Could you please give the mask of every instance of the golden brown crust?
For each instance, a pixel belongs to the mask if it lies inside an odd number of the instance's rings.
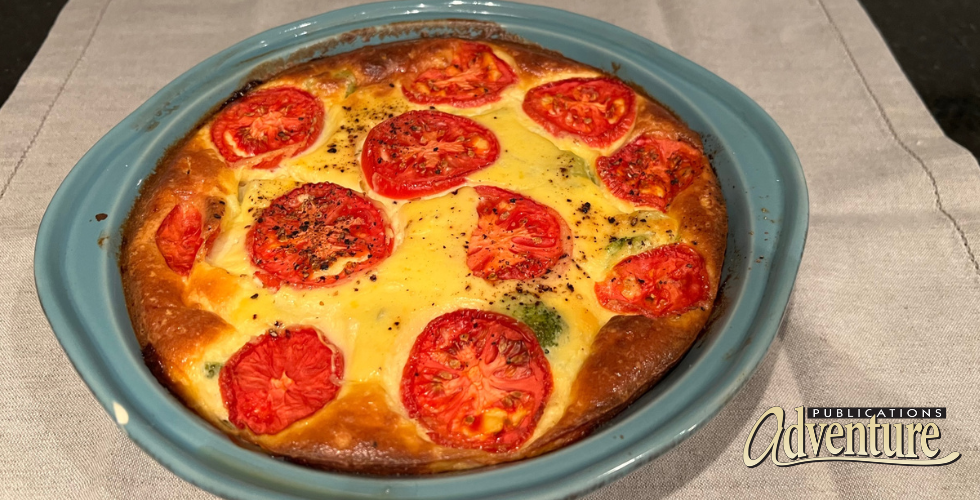
[[[552,74],[581,71],[586,72],[595,72],[593,68],[566,58],[559,53],[541,48],[512,42],[497,42],[498,46],[513,59],[519,74],[538,78],[545,77]]]
[[[362,384],[358,389],[349,391],[346,396],[334,401],[311,419],[306,425],[294,426],[275,436],[263,436],[257,441],[268,450],[299,462],[322,467],[376,474],[404,474],[468,468],[495,461],[493,455],[476,450],[449,449],[418,438],[415,425],[389,408],[383,388],[375,384]]]
[[[593,343],[590,355],[581,369],[572,388],[572,401],[562,418],[551,431],[533,444],[528,455],[535,455],[556,449],[581,438],[597,426],[613,417],[663,378],[685,355],[703,329],[710,315],[719,284],[727,237],[727,217],[717,177],[708,168],[702,177],[675,199],[668,213],[680,220],[680,240],[695,246],[705,260],[710,282],[710,295],[703,306],[675,317],[653,318],[642,316],[617,316],[603,326]]]
[[[125,294],[136,335],[154,374],[190,406],[239,441],[259,446],[270,453],[313,466],[372,474],[427,473],[476,467],[539,455],[580,439],[599,424],[611,418],[656,383],[684,356],[706,323],[718,288],[727,232],[727,216],[717,179],[707,162],[701,177],[674,199],[667,214],[680,221],[678,239],[696,247],[706,261],[712,295],[700,307],[676,317],[655,319],[638,316],[617,316],[601,328],[572,387],[571,403],[556,425],[526,447],[515,452],[498,454],[442,447],[419,436],[416,425],[391,407],[384,389],[377,384],[360,383],[310,418],[273,436],[257,436],[199,410],[185,376],[194,367],[202,348],[234,329],[216,314],[186,302],[186,281],[167,267],[153,239],[160,222],[178,202],[192,204],[205,216],[204,244],[197,258],[204,258],[224,209],[222,198],[238,188],[234,175],[206,140],[192,134],[164,159],[145,184],[124,228],[120,260]],[[358,88],[384,94],[397,91],[390,84],[419,71],[418,61],[443,56],[451,40],[431,39],[370,47],[306,64],[281,74],[276,80],[297,84],[312,79],[316,94],[327,97],[343,91],[353,77]],[[515,43],[487,41],[512,60],[516,74],[527,83],[562,72],[599,72],[552,52]],[[687,142],[702,150],[701,138],[661,104],[640,97],[636,122],[626,141],[645,132]]]
[[[204,216],[203,238],[208,241],[218,228],[217,222],[223,212],[223,202],[209,194],[220,187],[219,180],[227,176],[227,169],[211,150],[196,149],[190,145],[170,153],[147,181],[123,229],[123,242],[120,253],[120,265],[126,298],[137,339],[144,351],[151,347],[149,356],[163,369],[158,372],[166,375],[165,384],[184,398],[185,393],[180,374],[202,348],[231,327],[214,313],[186,305],[182,298],[185,285],[179,275],[170,270],[156,246],[155,232],[163,218],[179,203],[193,204]]]

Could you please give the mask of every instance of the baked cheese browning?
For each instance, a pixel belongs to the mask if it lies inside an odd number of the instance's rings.
[[[379,383],[349,383],[349,388],[311,417],[297,423],[274,435],[259,436],[252,440],[271,453],[313,466],[375,474],[406,474],[467,469],[498,461],[494,459],[508,454],[493,455],[478,449],[444,447],[430,440],[419,438],[416,423],[392,409],[398,404],[392,401],[387,389]]]
[[[426,110],[408,112],[389,119],[371,129],[363,147],[361,166],[368,185],[380,195],[396,199],[407,199],[436,194],[463,185],[466,175],[489,166],[499,157],[499,145],[493,133],[470,119],[437,111]]]
[[[503,314],[469,309],[461,309],[443,315],[430,322],[416,340],[404,369],[401,381],[401,397],[410,417],[417,420],[426,428],[431,439],[440,444],[456,448],[475,448],[497,453],[515,450],[530,438],[543,412],[552,388],[552,376],[548,362],[532,331],[525,325]]]
[[[512,279],[525,280],[542,276],[550,272],[560,259],[567,258],[572,248],[571,233],[566,223],[554,210],[515,193],[489,186],[480,186],[475,189],[481,198],[477,208],[479,219],[476,227],[470,235],[467,246],[467,265],[474,275],[491,281]]]
[[[494,54],[493,49],[484,44],[465,41],[455,41],[434,57],[421,73],[409,73],[402,81],[403,92],[407,99],[418,104],[446,104],[457,107],[473,107],[496,101],[500,98],[500,91],[516,81],[515,74],[509,65]]]
[[[709,283],[708,294],[703,306],[694,308],[681,314],[654,318],[642,315],[616,316],[602,326],[591,347],[590,355],[577,374],[572,390],[571,402],[561,419],[545,434],[524,449],[526,456],[535,456],[561,447],[582,438],[597,426],[609,420],[662,379],[683,357],[697,339],[709,317],[719,286],[727,236],[727,220],[724,202],[717,178],[704,174],[676,198],[667,213],[681,222],[679,229],[684,243],[697,247],[704,261]]]
[[[600,321],[592,312],[599,310],[589,290],[592,283],[570,262],[537,279],[494,284],[472,276],[466,264],[466,246],[471,230],[477,226],[478,195],[473,188],[461,188],[454,194],[399,205],[391,219],[399,242],[389,258],[365,275],[328,288],[312,290],[284,286],[272,294],[258,282],[235,278],[253,273],[240,243],[249,220],[242,215],[216,244],[210,261],[229,288],[217,287],[204,271],[193,273],[188,287],[195,291],[193,300],[206,303],[244,333],[235,341],[244,343],[250,336],[275,326],[274,322],[313,325],[330,334],[350,362],[345,380],[359,382],[380,381],[397,395],[398,377],[414,339],[432,318],[459,308],[493,309],[513,316],[515,300],[538,301],[554,309],[568,326],[557,346],[549,347],[553,372],[563,374],[539,426],[546,426],[559,414],[571,380],[567,376],[575,372]],[[221,361],[237,348],[229,338],[230,346],[217,342],[205,357]],[[266,199],[276,197],[275,191],[267,191]],[[590,308],[580,307],[581,301],[590,301]],[[221,293],[229,298],[213,302]],[[210,383],[200,375],[203,387]],[[247,194],[243,206],[254,196]],[[269,189],[269,181],[260,184]],[[220,402],[212,405],[220,411]],[[278,189],[289,190],[289,184]]]
[[[651,386],[686,351],[706,320],[717,289],[726,232],[724,204],[698,137],[665,109],[611,77],[556,55],[510,43],[432,39],[360,49],[295,68],[239,97],[187,140],[150,180],[128,223],[121,261],[134,327],[160,377],[192,408],[227,433],[297,461],[330,468],[377,473],[455,470],[530,457],[581,436]],[[221,382],[256,344],[280,345],[284,329],[320,331],[317,342],[343,361],[332,394],[283,411],[257,412],[270,418],[251,422]],[[648,272],[671,266],[649,260],[669,248],[681,248],[686,261],[667,269],[670,280],[648,291],[635,273],[616,280],[637,285],[613,290],[631,314],[647,314],[639,305],[655,303],[662,318],[633,317],[629,336],[597,286],[636,262]],[[474,327],[433,351],[425,332],[461,311],[504,320],[509,328]],[[196,246],[192,215],[169,227],[162,247],[154,240],[164,218],[174,210],[189,214],[191,206],[202,214],[200,250],[166,251],[191,263],[170,266],[163,248]],[[286,400],[290,388],[303,388],[288,371],[260,371],[257,401]],[[500,365],[475,338],[505,331],[522,332],[510,341],[519,363]],[[543,123],[527,112],[529,90],[567,88],[532,99],[534,109],[553,114]],[[406,372],[424,360],[430,371],[406,396]],[[381,218],[384,232],[351,231],[355,221]],[[625,187],[633,180],[647,202],[617,193],[616,176]],[[273,93],[291,97],[281,105],[241,105]],[[284,210],[291,195],[307,209]],[[644,337],[645,331],[679,340],[666,342]],[[620,157],[632,170],[608,168]],[[334,213],[347,207],[375,215]],[[706,283],[708,289],[694,300],[692,290]],[[535,364],[530,378],[513,375]],[[692,272],[696,255],[703,260],[701,272]],[[613,385],[598,387],[589,380],[608,380]],[[307,192],[329,186],[330,195]],[[629,377],[615,374],[632,365]],[[426,343],[429,356],[415,353]]]

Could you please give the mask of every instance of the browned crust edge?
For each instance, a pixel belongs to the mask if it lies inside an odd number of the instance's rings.
[[[406,440],[406,420],[388,407],[383,394],[369,385],[347,398],[337,400],[315,416],[316,422],[329,422],[330,426],[312,425],[302,430],[288,429],[273,438],[236,430],[221,422],[210,421],[239,443],[315,467],[369,474],[417,474],[464,469],[536,456],[577,441],[618,413],[663,378],[688,351],[708,321],[719,283],[727,235],[727,214],[717,179],[706,160],[703,175],[673,201],[667,213],[680,221],[679,240],[695,246],[705,259],[710,279],[711,297],[700,307],[676,317],[653,319],[640,316],[618,316],[602,327],[572,389],[572,403],[557,424],[543,436],[517,452],[497,455],[478,451],[443,448],[421,439]],[[155,246],[155,228],[176,203],[192,203],[205,215],[206,233],[215,230],[214,216],[222,213],[219,196],[233,190],[229,170],[211,148],[192,140],[196,129],[172,148],[144,184],[125,224],[119,262],[126,299],[136,335],[153,375],[191,408],[197,410],[181,374],[194,360],[200,348],[232,328],[216,314],[182,303],[184,281],[167,267]],[[309,63],[282,73],[287,78],[327,74],[343,64],[354,68],[359,87],[388,81],[412,69],[412,60],[445,42],[438,39],[367,48]],[[700,137],[657,101],[641,99],[637,120],[630,137],[647,132],[686,141],[703,151]],[[536,77],[549,71],[588,68],[549,51],[499,39],[488,41],[512,56],[519,72]],[[372,411],[347,411],[367,407]],[[329,431],[314,430],[329,426]]]

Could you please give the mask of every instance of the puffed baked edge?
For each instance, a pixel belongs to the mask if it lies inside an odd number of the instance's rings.
[[[202,410],[185,375],[195,368],[202,348],[234,329],[215,314],[184,303],[184,279],[168,268],[156,247],[155,232],[161,221],[177,203],[191,204],[203,213],[205,241],[216,232],[224,209],[222,198],[237,190],[236,176],[207,141],[194,137],[194,131],[167,154],[153,174],[147,179],[124,227],[119,261],[127,304],[148,368],[186,405],[241,444],[312,466],[369,474],[418,474],[471,468],[537,456],[579,440],[627,406],[666,375],[688,351],[708,321],[719,285],[727,234],[727,214],[718,181],[706,158],[702,175],[672,201],[667,214],[679,221],[679,241],[692,245],[704,258],[710,282],[710,297],[694,309],[675,317],[653,319],[642,316],[616,316],[601,328],[572,387],[571,403],[560,420],[540,437],[515,452],[498,454],[439,446],[419,436],[416,425],[389,407],[381,386],[362,382],[312,416],[310,425],[294,426],[272,436],[252,434]],[[448,40],[428,39],[365,48],[305,64],[282,73],[278,78],[295,81],[310,77],[323,78],[329,93],[330,76],[343,66],[352,71],[360,88],[396,80]],[[556,73],[593,69],[554,53],[507,41],[480,41],[511,57],[521,83],[529,85]],[[637,120],[624,143],[646,132],[689,143],[703,152],[702,140],[671,112],[637,90]],[[209,245],[204,245],[196,258],[203,259]]]

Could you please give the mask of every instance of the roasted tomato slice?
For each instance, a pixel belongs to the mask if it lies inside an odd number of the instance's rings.
[[[493,133],[471,119],[437,111],[411,111],[384,121],[369,132],[362,153],[361,164],[367,183],[374,191],[389,198],[406,199],[434,194],[463,185],[466,175],[490,166],[499,157],[499,144]]]
[[[230,163],[234,164],[242,160],[256,159],[249,162],[257,168],[275,168],[281,159],[297,155],[315,142],[323,128],[324,110],[322,103],[314,96],[302,90],[291,87],[278,87],[255,92],[233,102],[222,110],[211,126],[211,138],[221,155]]]
[[[507,316],[485,311],[462,309],[441,316],[430,322],[415,342],[404,370],[401,385],[401,396],[410,416],[420,422],[434,442],[448,447],[478,449],[494,453],[515,450],[531,436],[544,409],[552,389],[552,377],[549,364],[532,331],[525,325]]]
[[[598,173],[603,182],[615,196],[638,205],[653,207],[665,211],[676,195],[688,187],[701,174],[705,163],[703,154],[687,142],[655,138],[649,135],[642,135],[627,144],[610,157],[599,157],[596,164]]]
[[[578,138],[588,146],[600,148],[605,147],[625,135],[634,122],[636,112],[634,104],[635,96],[634,91],[618,80],[607,78],[574,78],[544,84],[527,91],[523,104],[524,112],[554,136],[559,137],[568,134]]]
[[[684,312],[703,303],[709,297],[709,282],[703,257],[689,245],[678,243],[664,246],[627,258],[615,265],[611,273],[604,281],[595,284],[595,291],[601,306],[618,313],[641,314],[655,318]]]
[[[392,242],[386,220],[380,209],[358,192],[331,183],[305,184],[274,200],[256,219],[248,233],[246,243],[252,261],[260,270],[255,275],[269,287],[275,289],[283,282],[296,286],[316,287],[332,285],[358,272],[375,267],[391,253]]]
[[[445,59],[415,75],[410,75],[402,82],[403,92],[410,101],[422,104],[446,104],[458,107],[468,107],[479,106],[499,99],[501,90],[515,82],[517,78],[510,66],[494,54],[491,48],[483,44],[471,42],[453,43],[451,55],[447,54]]]
[[[344,360],[341,351],[310,326],[295,326],[276,334],[265,334],[247,344],[232,356],[221,369],[219,380],[221,395],[231,422],[240,428],[246,427],[256,434],[276,434],[297,421],[312,415],[335,397],[340,387],[344,372]]]
[[[542,276],[568,253],[570,232],[562,217],[550,208],[518,194],[495,187],[482,186],[474,188],[481,197],[477,208],[479,220],[470,237],[468,245],[467,264],[474,275],[491,281],[511,279],[525,280]]]
[[[193,205],[177,204],[163,220],[157,230],[155,239],[158,248],[170,269],[179,274],[186,276],[190,271],[194,263],[198,251],[203,242],[202,233],[202,214]]]

